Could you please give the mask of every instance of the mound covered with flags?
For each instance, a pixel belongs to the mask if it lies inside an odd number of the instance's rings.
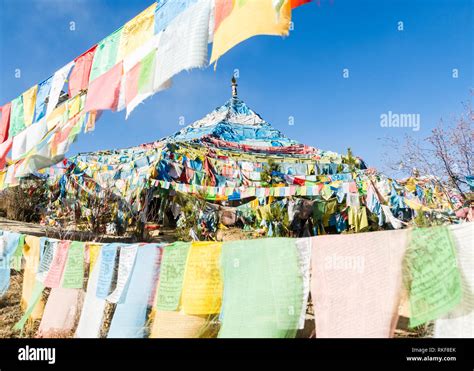
[[[36,174],[45,178],[45,189],[50,195],[44,222],[56,226],[74,215],[74,224],[87,223],[101,214],[112,233],[123,234],[129,229],[150,224],[184,225],[189,221],[189,235],[195,239],[213,238],[218,229],[235,226],[269,236],[297,236],[385,229],[399,229],[417,214],[421,214],[446,220],[455,220],[454,205],[460,202],[454,193],[450,199],[428,178],[412,178],[397,182],[372,169],[368,169],[362,159],[315,148],[290,139],[267,122],[237,97],[235,84],[231,99],[204,117],[174,134],[155,142],[120,150],[112,150],[78,154],[56,166]],[[187,205],[198,199],[202,201],[197,210],[187,211]]]

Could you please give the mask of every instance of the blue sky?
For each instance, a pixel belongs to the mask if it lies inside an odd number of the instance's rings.
[[[332,0],[322,0],[319,7],[313,3],[297,9],[293,12],[294,29],[288,38],[265,36],[254,37],[237,46],[220,59],[217,69],[194,70],[176,75],[172,88],[156,95],[137,108],[126,121],[124,112],[105,112],[93,133],[81,135],[69,153],[133,146],[169,135],[180,129],[179,118],[183,116],[187,125],[224,103],[230,96],[230,78],[235,68],[239,70],[239,96],[266,120],[292,138],[313,146],[344,153],[349,146],[371,166],[382,167],[386,150],[382,137],[426,136],[442,116],[446,121],[463,111],[461,103],[470,100],[469,90],[473,87],[474,43],[473,0]],[[149,0],[0,0],[0,105],[8,102],[36,83],[43,81],[58,69],[122,25],[153,2]],[[409,128],[381,128],[380,115],[389,111],[396,113],[419,113],[422,127],[418,133]],[[459,69],[459,78],[452,78],[452,69]],[[349,70],[349,79],[342,78],[345,67]],[[21,78],[15,78],[15,69],[21,69]],[[290,115],[294,118],[294,125],[288,125]],[[70,22],[75,22],[75,31],[70,30]],[[401,20],[404,31],[397,29]]]

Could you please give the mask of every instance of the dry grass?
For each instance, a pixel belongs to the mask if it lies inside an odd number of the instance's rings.
[[[0,338],[13,338],[24,337],[29,338],[34,337],[38,329],[40,322],[39,320],[35,321],[27,321],[24,328],[23,333],[13,330],[13,326],[21,319],[23,313],[20,306],[22,282],[22,275],[20,272],[12,271],[9,290],[7,292],[0,300]]]

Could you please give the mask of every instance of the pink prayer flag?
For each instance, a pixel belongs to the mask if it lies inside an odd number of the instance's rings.
[[[343,235],[332,235],[312,237],[312,271],[311,294],[313,302],[316,322],[316,338],[387,338],[392,336],[397,322],[402,284],[402,265],[407,239],[407,230],[400,230]]]
[[[89,86],[85,107],[85,111],[102,110],[110,109],[115,111],[118,105],[121,81],[123,70],[123,62],[120,62],[108,71],[100,76],[93,80]]]
[[[40,325],[39,327],[37,336],[44,338],[52,337],[53,338],[66,336],[70,337],[75,325],[80,309],[79,305],[82,300],[83,294],[83,289],[53,288],[48,298]]]
[[[9,131],[10,121],[11,103],[6,104],[0,108],[1,112],[0,131],[0,143],[2,143],[7,140]]]
[[[60,287],[60,284],[64,269],[67,258],[69,246],[72,241],[60,241],[54,257],[50,267],[50,269],[45,279],[44,284],[45,287],[55,288]]]
[[[1,143],[0,144],[0,170],[3,169],[6,163],[6,157],[9,151],[11,150],[13,141],[12,142],[12,138],[8,138],[5,142]]]
[[[70,75],[68,87],[69,87],[69,97],[73,97],[77,95],[80,91],[88,88],[89,82],[89,78],[93,59],[97,45],[96,45],[90,49],[77,58],[75,60],[75,64]]]
[[[141,63],[139,61],[134,67],[130,69],[126,76],[125,89],[125,102],[127,106],[137,95],[138,93],[138,83],[140,72],[141,67]]]

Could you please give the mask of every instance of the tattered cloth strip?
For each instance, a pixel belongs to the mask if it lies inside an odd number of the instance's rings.
[[[8,291],[10,280],[10,267],[11,259],[18,247],[20,240],[21,235],[19,233],[11,232],[3,232],[3,235],[0,235],[0,298]]]
[[[435,325],[434,337],[439,338],[474,338],[474,251],[473,247],[474,235],[474,222],[471,222],[449,227],[456,243],[457,260],[459,268],[461,272],[462,290],[462,299],[458,306],[444,316],[436,320]]]
[[[108,335],[109,338],[143,338],[146,334],[146,316],[150,299],[154,292],[154,287],[156,284],[156,270],[160,268],[156,263],[158,255],[162,255],[160,245],[150,244],[138,246],[132,273],[126,290],[122,295],[122,299],[116,306]]]
[[[171,311],[177,310],[179,308],[183,283],[184,274],[190,243],[177,242],[163,248],[163,255],[159,279],[157,294],[157,302],[156,307],[158,310]]]
[[[163,32],[158,45],[156,60],[156,69],[153,86],[155,91],[160,89],[167,81],[175,75],[183,70],[207,66],[207,51],[209,36],[209,20],[211,12],[211,2],[208,0],[202,0],[195,4],[191,5],[173,19]]]
[[[221,278],[220,265],[220,260],[222,248],[222,243],[218,242],[192,242],[187,260],[182,292],[182,309],[187,314],[196,315],[220,313],[222,298],[222,291],[223,287]]]
[[[407,231],[403,230],[356,234],[336,235],[313,237],[312,246],[312,285],[311,292],[316,322],[316,337],[324,338],[372,337],[385,338],[392,336],[398,317],[399,296],[402,283],[402,262],[406,247]]]
[[[149,338],[197,338],[205,327],[207,322],[207,316],[201,316],[187,315],[182,312],[172,311],[166,311],[156,310],[153,315],[154,319],[150,335]]]
[[[294,337],[299,326],[301,310],[303,299],[303,280],[299,266],[298,255],[294,239],[279,238],[238,241],[229,242],[223,245],[222,258],[222,266],[224,282],[224,289],[222,309],[223,317],[219,337],[226,338],[271,338]]]
[[[448,227],[440,227],[413,229],[404,262],[404,281],[410,297],[410,327],[415,327],[429,321],[434,320],[456,307],[460,301],[462,295],[460,274],[457,266],[454,242]]]
[[[53,288],[51,291],[47,301],[42,319],[39,327],[37,336],[45,338],[48,337],[69,337],[75,326],[78,314],[80,313],[80,306],[84,292],[82,289],[60,288]]]
[[[25,268],[23,274],[23,280],[21,306],[23,311],[31,307],[31,318],[34,320],[41,318],[44,307],[44,303],[39,296],[36,306],[31,306],[32,302],[36,297],[34,294],[35,285],[39,287],[38,284],[43,287],[42,283],[37,283],[36,278],[36,273],[38,268],[40,257],[40,238],[33,236],[25,236],[25,243],[23,247],[23,254],[25,261]]]

